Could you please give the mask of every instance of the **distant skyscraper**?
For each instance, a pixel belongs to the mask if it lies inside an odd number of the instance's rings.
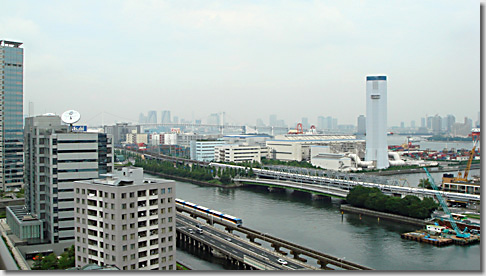
[[[357,120],[357,133],[358,135],[362,135],[366,134],[366,117],[364,115],[360,115]]]
[[[302,120],[302,124],[304,129],[309,129],[310,127],[308,120],[308,119],[307,117],[303,117]]]
[[[426,127],[426,120],[423,116],[421,119],[421,127],[424,128]]]
[[[139,118],[139,123],[144,124],[142,123],[147,123],[147,117],[142,113],[140,113]]]
[[[480,115],[481,117],[480,112],[478,112],[478,118],[476,122],[476,127],[479,128],[480,128],[480,123],[481,119]]]
[[[265,126],[265,125],[262,119],[260,118],[259,117],[256,121],[256,125],[257,127],[261,127]]]
[[[171,114],[169,110],[163,110],[161,116],[161,123],[164,124],[172,123],[171,120]]]
[[[387,133],[387,76],[367,76],[366,81],[366,161],[376,161],[376,168],[381,169],[389,167],[388,156]]]
[[[173,118],[173,122],[174,124],[178,124],[179,123],[179,119],[178,116],[174,116]]]
[[[157,112],[153,110],[149,111],[148,110],[147,123],[151,123],[156,124],[157,122]]]
[[[400,123],[400,128],[405,128],[405,123],[403,122]]]
[[[2,190],[7,191],[17,188],[22,188],[23,184],[23,92],[23,48],[19,47],[24,43],[0,40],[0,78],[2,82],[0,85],[0,130],[0,185]]]
[[[333,118],[331,116],[327,116],[329,117],[326,117],[326,127],[324,128],[328,129],[332,129],[333,122]]]
[[[338,120],[337,118],[333,118],[332,121],[331,129],[337,129],[338,127]]]
[[[433,116],[435,117],[431,117],[432,119],[432,128],[433,134],[439,135],[442,131],[442,120],[441,116],[437,115]]]
[[[325,117],[321,116],[318,116],[317,121],[317,128],[321,130],[325,128],[324,125],[325,127]]]
[[[273,114],[271,116],[270,114],[269,121],[269,126],[277,126],[277,115]]]
[[[208,124],[216,125],[220,125],[220,117],[218,113],[212,113],[214,114],[210,114],[208,118]]]
[[[412,129],[416,128],[416,124],[415,120],[412,120],[410,124],[410,125]]]

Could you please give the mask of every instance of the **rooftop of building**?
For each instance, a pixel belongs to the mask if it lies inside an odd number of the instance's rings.
[[[275,137],[275,139],[267,140],[270,141],[279,141],[302,142],[306,142],[331,141],[343,141],[348,140],[355,141],[359,141],[362,139],[357,139],[355,135],[338,135],[316,134],[291,134],[289,135],[280,135]]]
[[[22,222],[31,221],[37,221],[38,219],[28,212],[26,206],[21,205],[19,206],[8,206],[5,208],[9,208],[12,212],[12,214],[16,217],[18,221],[24,221]]]
[[[0,46],[11,47],[19,48],[23,43],[21,42],[17,42],[5,40],[0,40]]]
[[[77,182],[110,186],[120,186],[144,185],[156,183],[164,183],[175,182],[172,180],[159,179],[149,178],[144,178],[143,173],[143,168],[129,167],[124,167],[120,169],[117,169],[112,173],[101,175],[105,178],[86,180],[75,181]]]

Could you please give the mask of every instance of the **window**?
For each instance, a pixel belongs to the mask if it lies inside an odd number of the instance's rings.
[[[169,194],[172,193],[172,188],[168,188],[168,192]]]
[[[114,199],[115,199],[115,193],[111,193],[111,198]]]
[[[126,256],[123,256],[123,261],[128,261],[128,256],[124,255]]]
[[[130,260],[134,260],[136,257],[136,255],[135,254],[131,254],[130,258],[132,259]],[[132,266],[134,266],[133,264]],[[134,267],[133,268],[134,270]]]
[[[123,225],[122,226],[122,230],[127,230],[127,225],[125,224]]]
[[[123,235],[122,238],[122,240],[126,241],[127,239],[127,235]]]
[[[169,223],[172,222],[172,217],[169,217],[168,220]]]
[[[131,244],[130,247],[131,250],[135,249],[135,244]]]
[[[134,198],[134,192],[130,192],[129,195],[130,198]]]
[[[165,188],[162,188],[161,190],[161,194],[165,194]]]
[[[122,204],[122,209],[126,209],[127,208],[127,204],[125,203]]]
[[[126,214],[122,214],[122,217],[121,215],[122,220],[126,220],[127,219],[127,215]]]
[[[165,203],[165,199],[163,198],[161,198],[161,204],[164,204]]]
[[[135,227],[135,223],[131,223],[130,225],[130,229],[134,229]]]
[[[130,238],[131,240],[135,239],[135,233],[131,233],[133,234],[130,234]]]
[[[121,196],[122,199],[125,199],[126,197],[126,193],[122,193]]]
[[[127,245],[123,245],[122,247],[122,251],[127,251]]]
[[[165,218],[161,218],[161,224],[164,224],[165,222]]]

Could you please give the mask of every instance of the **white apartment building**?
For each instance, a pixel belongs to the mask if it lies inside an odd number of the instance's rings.
[[[263,148],[259,146],[237,145],[225,145],[221,146],[215,147],[214,152],[214,161],[219,162],[233,162],[237,163],[246,162],[261,162],[261,158],[264,157],[269,158],[269,151],[267,147]]]
[[[101,266],[108,265],[114,265],[123,270],[176,270],[176,232],[175,181],[169,180],[143,178],[143,168],[123,168],[104,179],[81,181],[75,182],[75,236],[76,266],[81,267],[93,263]]]
[[[129,144],[136,144],[143,143],[147,145],[148,144],[149,134],[143,133],[139,133],[134,132],[126,134],[126,143]]]

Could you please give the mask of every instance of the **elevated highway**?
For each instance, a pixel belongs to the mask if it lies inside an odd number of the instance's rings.
[[[208,247],[214,245],[217,250],[239,262],[246,256],[247,262],[242,262],[248,265],[248,257],[252,260],[260,261],[262,265],[268,266],[265,269],[277,268],[282,269],[319,269],[306,263],[307,261],[303,256],[316,260],[321,269],[366,270],[371,270],[371,268],[358,264],[296,244],[243,226],[237,226],[231,223],[214,221],[211,217],[195,211],[185,208],[177,207],[177,221],[178,225],[177,230],[184,234],[188,232],[188,226],[195,230],[195,225],[199,223],[204,232],[208,232],[217,238],[205,242]],[[270,251],[261,246],[256,240],[268,242],[274,248],[275,252]],[[224,226],[226,232],[211,226],[216,223]],[[191,237],[200,240],[204,243],[202,236],[194,232]],[[249,240],[249,242],[232,233],[239,232]],[[289,263],[284,266],[279,264],[278,259],[284,259]],[[281,250],[283,248],[289,250],[291,257],[284,257],[287,253]],[[205,220],[207,224],[203,224],[196,218],[201,218]],[[225,248],[217,244],[226,241]],[[191,218],[181,213],[183,212],[189,214]],[[231,249],[227,248],[231,245]]]

